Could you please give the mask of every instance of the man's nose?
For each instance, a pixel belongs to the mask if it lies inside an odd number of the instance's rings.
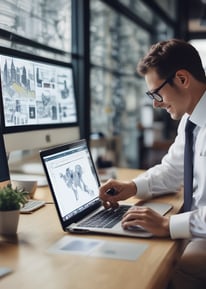
[[[157,100],[153,99],[153,108],[161,108],[163,102],[158,102]]]

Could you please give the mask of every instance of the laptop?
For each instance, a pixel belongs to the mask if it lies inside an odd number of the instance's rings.
[[[40,156],[57,211],[60,222],[63,230],[68,232],[79,233],[96,233],[137,237],[152,237],[152,234],[137,226],[126,230],[122,228],[121,223],[122,215],[133,205],[131,204],[121,203],[118,209],[105,209],[99,196],[99,190],[100,182],[89,147],[85,139],[83,139],[71,143],[65,144],[44,150],[40,151]],[[150,202],[145,205],[151,208],[163,215],[171,209],[171,205],[163,203],[155,203]]]

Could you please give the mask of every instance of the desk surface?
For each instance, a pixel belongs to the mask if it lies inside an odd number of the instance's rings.
[[[1,288],[7,289],[11,289],[17,286],[22,289],[34,289],[38,288],[57,289],[117,289],[159,289],[164,288],[168,277],[172,270],[175,261],[179,255],[180,242],[167,239],[156,238],[148,239],[140,239],[124,237],[103,236],[91,235],[85,237],[122,242],[139,243],[143,243],[149,246],[140,257],[134,261],[117,260],[66,254],[52,254],[47,251],[50,246],[67,234],[62,230],[53,204],[47,204],[45,207],[29,215],[20,215],[20,221],[16,238],[6,238],[0,237],[0,266],[9,267],[13,269],[13,273],[1,279]],[[176,213],[182,207],[182,194],[167,195],[157,200],[162,202],[173,203],[173,208],[170,214]],[[140,171],[130,169],[118,169],[118,178],[124,180],[133,179]],[[48,188],[38,188],[35,197],[41,199],[51,200],[51,196]]]

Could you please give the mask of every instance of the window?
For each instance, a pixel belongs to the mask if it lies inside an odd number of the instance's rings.
[[[65,55],[71,52],[71,0],[42,0],[30,1],[26,0],[18,1],[4,0],[6,1],[1,1],[0,22],[1,35],[4,36],[0,41],[0,45],[10,47],[14,49],[21,50],[44,56],[58,57],[58,51],[59,53],[59,59],[63,54],[65,58],[61,60],[68,60],[68,54],[66,58]],[[51,49],[46,49],[47,47]]]
[[[111,137],[118,134],[121,138],[124,151],[122,162],[133,166],[137,166],[137,130],[136,125],[138,121],[140,103],[143,96],[145,88],[144,81],[136,76],[136,66],[139,58],[144,55],[150,43],[150,37],[148,33],[124,16],[119,14],[103,3],[96,1],[91,1],[91,24],[90,28],[91,34],[90,38],[91,56],[90,60],[92,65],[91,72],[91,129],[92,133],[102,132],[105,137]]]

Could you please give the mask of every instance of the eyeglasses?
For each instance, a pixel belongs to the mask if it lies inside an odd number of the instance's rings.
[[[158,102],[163,102],[163,98],[162,97],[158,92],[168,83],[174,78],[175,74],[173,74],[173,75],[169,77],[156,89],[151,92],[152,91],[147,91],[146,93],[152,100],[156,100]]]

